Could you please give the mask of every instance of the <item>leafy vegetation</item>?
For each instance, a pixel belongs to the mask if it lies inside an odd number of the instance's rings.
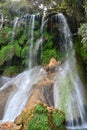
[[[87,51],[85,49],[87,48],[83,47],[83,44],[79,38],[76,38],[75,41],[75,48],[77,53],[80,54],[80,55],[85,62],[87,59]]]
[[[41,104],[37,104],[34,111],[34,117],[29,120],[28,129],[29,130],[33,130],[31,129],[36,130],[54,130],[52,129],[57,130],[64,130],[65,128],[65,126],[63,124],[65,119],[64,115],[61,111],[57,110],[53,110],[53,108],[50,112],[47,108],[48,107],[46,107]]]
[[[22,124],[21,130],[66,130],[65,125],[65,116],[63,112],[59,110],[42,105],[44,104],[39,103],[37,104],[32,108],[29,108],[22,112],[20,116],[17,118],[15,122],[16,122],[16,124],[20,125]]]
[[[82,42],[75,42],[76,50],[82,56],[83,60],[87,61],[87,12],[87,2],[83,0],[66,0],[62,1],[58,0],[47,0],[49,1],[43,0],[38,0],[36,3],[34,0],[28,1],[30,0],[14,1],[9,0],[7,3],[7,0],[3,0],[1,1],[0,2],[0,20],[3,15],[3,21],[4,22],[0,21],[0,27],[2,23],[2,27],[0,30],[0,72],[1,74],[5,72],[6,67],[7,65],[10,70],[10,66],[17,66],[18,70],[21,71],[29,64],[29,50],[31,42],[31,33],[30,14],[36,14],[40,12],[40,16],[37,16],[35,20],[34,35],[34,40],[33,38],[34,45],[36,48],[35,44],[41,36],[41,27],[43,10],[42,8],[47,8],[48,16],[49,19],[46,26],[44,28],[43,33],[43,41],[42,54],[39,49],[38,55],[41,59],[37,62],[40,64],[47,64],[49,61],[51,57],[53,57],[57,60],[61,60],[64,56],[64,54],[62,54],[58,45],[58,42],[56,42],[56,38],[58,41],[58,32],[57,27],[58,29],[58,23],[57,26],[54,20],[53,22],[51,18],[50,20],[50,14],[56,12],[54,13],[62,12],[67,16],[71,26],[70,26],[73,31],[74,29],[73,33],[77,33],[78,27],[80,26],[78,33],[82,38]],[[41,4],[43,4],[43,6],[41,9]],[[71,23],[70,21],[72,21],[72,25]],[[85,16],[85,17],[82,16],[86,15]],[[81,27],[80,25],[81,22]]]
[[[82,56],[83,60],[87,63],[87,1],[84,2],[85,16],[85,22],[81,24],[80,28],[78,29],[78,33],[81,37],[77,39],[79,40],[76,40],[76,45],[75,43],[76,49],[76,51]],[[82,38],[81,39],[81,40],[78,39]]]
[[[57,60],[62,60],[63,56],[62,52],[59,50],[58,49],[58,42],[56,46],[55,39],[57,37],[57,33],[55,30],[54,34],[46,31],[44,31],[44,39],[45,39],[47,40],[43,43],[43,47],[41,55],[41,60],[42,64],[48,64],[51,58],[53,57]]]
[[[78,31],[78,34],[81,35],[82,39],[82,41],[81,41],[84,51],[87,52],[87,1],[84,2],[85,16],[85,22],[81,24],[81,25]]]

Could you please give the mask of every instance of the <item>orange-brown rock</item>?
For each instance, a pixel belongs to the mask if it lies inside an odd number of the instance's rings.
[[[56,59],[55,58],[51,58],[50,63],[49,61],[48,67],[51,67],[52,68],[56,66],[61,64],[61,61],[56,61]]]
[[[48,105],[49,106],[53,106],[54,105],[53,102],[53,82],[51,80],[45,79],[40,81],[39,81],[37,84],[33,85],[32,89],[31,94],[28,101],[26,105],[26,107],[32,107],[36,104],[38,103],[42,103]]]
[[[45,104],[49,106],[53,106],[54,105],[53,96],[53,87],[54,83],[53,85],[55,74],[56,74],[54,70],[57,66],[61,64],[61,62],[59,61],[57,61],[53,58],[51,58],[50,62],[46,67],[45,65],[45,69],[47,73],[48,74],[44,77],[42,76],[37,84],[33,85],[32,88],[30,96],[27,102],[26,107],[31,107],[35,105],[33,104],[41,103]]]
[[[61,66],[61,61],[56,61],[56,59],[55,58],[51,58],[49,64],[45,66],[44,67],[45,71],[47,71],[49,75],[50,74],[55,73],[56,69],[60,64]]]
[[[15,123],[15,124],[21,126],[19,125],[23,126],[19,129],[22,130],[43,130],[41,129],[45,130],[49,130],[47,129],[54,130],[66,130],[65,125],[65,116],[63,112],[52,107],[48,107],[47,105],[40,103],[36,104],[33,107],[24,109],[20,115],[16,118]],[[58,120],[59,122],[60,123],[56,123],[56,121],[54,120]]]
[[[14,123],[8,122],[4,122],[6,123],[0,124],[0,130],[20,130],[21,129],[21,125],[19,126],[18,126]]]

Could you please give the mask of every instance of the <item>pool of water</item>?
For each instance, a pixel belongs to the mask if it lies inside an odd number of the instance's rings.
[[[67,127],[67,130],[87,130],[87,124],[85,124],[81,126],[69,127]]]

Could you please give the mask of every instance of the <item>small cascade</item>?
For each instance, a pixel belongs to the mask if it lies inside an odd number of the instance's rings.
[[[8,87],[10,86],[8,85],[12,85],[14,86],[15,84],[15,90],[12,92],[11,93],[7,101],[7,103],[5,107],[5,110],[4,115],[2,121],[14,121],[14,120],[21,112],[26,105],[26,103],[31,93],[30,92],[32,85],[37,83],[40,78],[41,75],[45,75],[45,70],[44,72],[43,68],[39,67],[34,67],[34,68],[24,72],[20,74],[16,77],[11,79],[8,83],[1,87],[0,91],[1,91],[7,88]]]
[[[18,17],[14,19],[13,30],[14,31],[16,29],[19,19]]]
[[[62,52],[67,52],[70,48],[71,50],[73,45],[72,40],[71,33],[67,23],[67,21],[62,13],[60,13],[56,15],[56,19],[58,20],[59,30],[59,40],[60,48]],[[65,27],[65,25],[66,25],[66,26]]]
[[[43,14],[41,27],[41,35],[43,35],[43,30],[45,22],[43,21],[45,21],[46,11],[44,9]]]
[[[84,86],[81,80],[77,70],[77,64],[75,56],[75,52],[73,48],[71,33],[67,23],[66,19],[63,14],[59,14],[58,17],[59,26],[60,34],[60,45],[62,49],[62,51],[66,53],[67,57],[65,62],[64,63],[64,64],[59,67],[58,68],[57,73],[54,79],[55,80],[54,87],[54,100],[55,108],[61,109],[61,110],[65,112],[67,123],[68,126],[72,127],[76,130],[75,126],[79,126],[83,128],[83,124],[85,124],[87,120],[86,116],[87,116],[85,112],[85,107],[87,104],[85,99],[86,97],[84,89]]]
[[[35,19],[35,15],[31,15],[31,40],[30,49],[30,53],[29,58],[30,56],[29,61],[29,68],[32,68],[34,63],[32,62],[34,61],[33,58],[34,58],[33,55],[33,51],[34,43],[33,45],[34,41],[34,31]]]
[[[41,32],[41,37],[35,41],[34,40],[34,32],[35,24],[35,20],[38,15],[39,18],[39,14],[33,15],[31,15],[30,23],[31,25],[31,40],[30,47],[29,60],[29,68],[31,68],[39,64],[36,62],[38,61],[37,57],[38,59],[38,52],[42,45],[43,39],[43,29],[44,23],[45,13],[44,11],[43,16],[40,30]],[[39,31],[39,30],[38,29],[38,31]]]
[[[0,13],[0,31],[2,29],[4,21],[4,17],[2,13]]]
[[[0,77],[0,87],[1,87],[10,80],[10,78],[5,76],[1,76],[3,77]]]
[[[20,22],[19,17],[18,17],[14,19],[13,24],[12,31],[9,32],[8,35],[11,35],[11,43],[13,43],[15,34],[15,30],[18,26],[19,20]]]

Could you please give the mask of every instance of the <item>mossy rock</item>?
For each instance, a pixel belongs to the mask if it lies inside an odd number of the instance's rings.
[[[15,121],[16,124],[18,125],[22,125],[21,130],[66,130],[65,125],[65,116],[63,112],[59,110],[49,107],[46,106],[40,103],[36,105],[32,108],[28,108],[24,110],[21,114]]]

